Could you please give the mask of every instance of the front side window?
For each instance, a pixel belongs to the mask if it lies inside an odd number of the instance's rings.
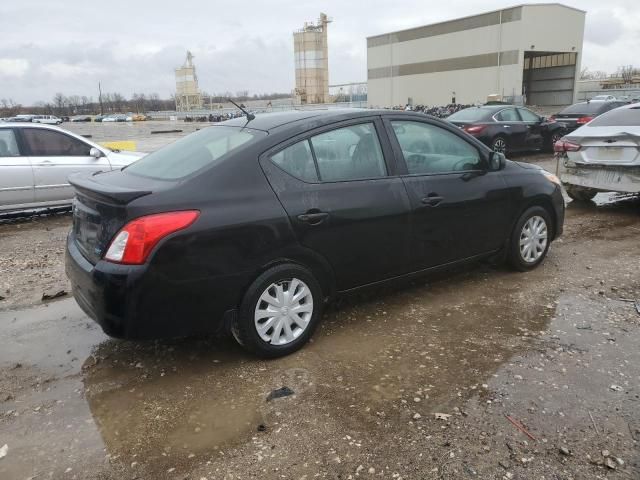
[[[520,121],[520,119],[515,109],[511,108],[510,109],[506,109],[501,111],[496,115],[496,119],[499,121],[506,122],[515,122]]]
[[[375,178],[384,177],[387,173],[383,155],[375,128],[372,123],[364,123],[334,130],[312,137],[311,142],[317,163],[321,181],[326,182]]]
[[[28,128],[22,130],[23,139],[29,151],[32,156],[88,156],[91,146],[75,138],[60,132],[44,129]]]
[[[534,113],[528,110],[529,109],[520,108],[518,110],[523,121],[526,122],[536,122],[540,121],[540,117]]]
[[[19,149],[17,144],[14,132],[12,129],[0,129],[0,157],[12,157],[20,155]]]
[[[430,174],[476,170],[482,168],[482,161],[478,150],[458,136],[446,130],[436,126],[420,122],[410,121],[391,121],[392,126],[403,153],[409,174]]]
[[[265,132],[244,128],[221,126],[213,126],[201,130],[182,138],[171,144],[144,157],[127,167],[126,171],[133,174],[165,180],[177,180],[188,176],[203,168],[210,166],[239,151],[258,139],[266,136]]]
[[[316,182],[318,178],[313,158],[308,140],[304,140],[288,147],[271,157],[272,162],[276,164],[286,172],[295,177],[301,180],[309,182]]]

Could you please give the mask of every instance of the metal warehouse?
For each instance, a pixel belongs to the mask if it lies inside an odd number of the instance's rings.
[[[560,4],[527,4],[444,22],[375,36],[367,38],[368,98],[369,105],[381,107],[410,104],[441,105],[452,103],[483,103],[492,98],[534,105],[564,105],[572,103],[576,96],[576,81],[579,76],[586,12]]]

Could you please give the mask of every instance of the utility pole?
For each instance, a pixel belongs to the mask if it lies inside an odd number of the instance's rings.
[[[101,86],[100,82],[98,83],[99,93],[99,97],[100,111],[100,115],[102,115],[104,114],[103,109],[102,97]]]

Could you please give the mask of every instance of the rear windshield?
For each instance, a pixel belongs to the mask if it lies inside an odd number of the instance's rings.
[[[570,106],[561,111],[559,114],[591,114],[598,113],[608,108],[607,104],[599,103],[579,103]]]
[[[608,126],[640,126],[640,105],[639,107],[615,109],[604,114],[591,121],[587,126],[593,127]]]
[[[243,128],[220,126],[212,126],[189,135],[157,151],[146,156],[127,167],[127,172],[143,176],[166,180],[177,180],[188,176],[197,171],[220,161],[231,153],[236,152],[259,138],[266,136],[265,132]]]
[[[490,112],[484,109],[478,108],[469,108],[467,109],[461,110],[449,116],[447,120],[454,122],[474,122],[483,120],[488,117]]]

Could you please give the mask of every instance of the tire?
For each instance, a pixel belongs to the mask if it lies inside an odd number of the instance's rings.
[[[551,134],[548,138],[545,148],[547,152],[554,153],[554,144],[564,136],[562,132],[560,131],[556,131]]]
[[[596,190],[578,186],[565,184],[564,186],[567,193],[570,198],[575,201],[582,202],[589,202],[595,197],[598,192]]]
[[[500,135],[497,135],[491,142],[490,148],[494,151],[506,155],[508,151],[508,144],[506,138]]]
[[[244,296],[237,317],[231,326],[231,332],[238,343],[251,353],[264,358],[275,358],[290,354],[301,348],[311,337],[321,317],[323,305],[323,297],[321,287],[310,271],[296,264],[286,264],[273,267],[261,274],[250,286]],[[294,303],[290,303],[291,296],[304,295]],[[300,309],[300,313],[291,313],[292,308]],[[258,332],[259,324],[268,329]],[[264,298],[272,298],[274,302],[267,302]],[[293,293],[288,292],[293,287]],[[259,311],[263,314],[261,319]]]
[[[534,206],[527,209],[520,217],[516,223],[509,242],[509,248],[508,259],[511,266],[515,269],[521,271],[526,271],[534,269],[543,261],[547,254],[551,242],[552,232],[552,227],[551,216],[547,210],[540,206]],[[544,243],[542,241],[544,235]]]

